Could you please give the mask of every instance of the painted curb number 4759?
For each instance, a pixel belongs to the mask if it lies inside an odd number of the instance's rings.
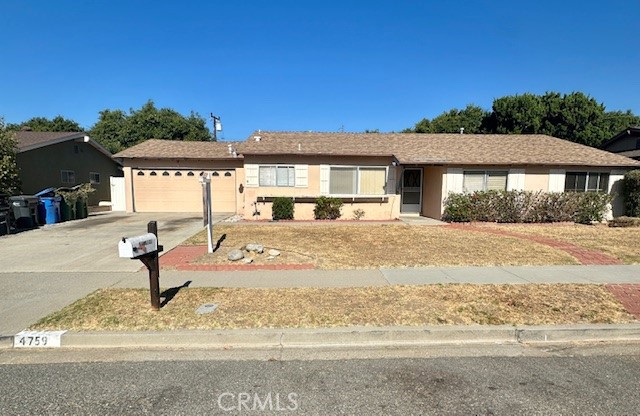
[[[61,335],[67,331],[22,331],[14,336],[14,348],[59,348],[61,345]]]

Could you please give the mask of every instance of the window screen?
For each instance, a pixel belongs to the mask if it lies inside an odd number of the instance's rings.
[[[354,167],[330,167],[330,194],[356,194],[357,191],[356,186],[357,185],[356,178],[357,169]]]
[[[379,195],[385,193],[385,184],[386,168],[368,168],[360,168],[359,171],[360,176],[359,179],[359,194],[366,195]]]

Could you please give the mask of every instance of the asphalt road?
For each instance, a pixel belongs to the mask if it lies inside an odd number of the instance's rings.
[[[175,354],[180,360],[151,358],[154,354],[149,352],[150,361],[119,361],[0,365],[0,414],[105,414],[122,415],[151,414],[165,415],[235,414],[336,414],[371,415],[394,414],[461,414],[466,415],[567,414],[638,414],[640,407],[640,354],[637,343],[622,350],[608,351],[602,348],[595,354],[577,349],[558,349],[559,353],[517,356],[483,356],[270,361],[266,360],[208,360],[193,353],[191,360],[183,360],[192,353]],[[42,361],[44,357],[40,354],[35,361]],[[14,362],[29,361],[18,358]]]

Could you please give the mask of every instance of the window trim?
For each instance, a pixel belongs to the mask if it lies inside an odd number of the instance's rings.
[[[76,178],[75,171],[71,170],[60,170],[60,182],[64,184],[75,184],[76,182]],[[73,180],[71,182],[69,179],[70,176]],[[66,179],[68,180],[65,180],[65,174],[67,175]]]
[[[90,184],[95,185],[99,185],[101,182],[101,177],[100,172],[89,172],[89,180]],[[97,181],[92,178],[93,175],[97,175]]]
[[[611,173],[607,171],[565,171],[565,181],[563,189],[563,192],[601,192],[608,193],[609,189],[610,179]],[[566,182],[568,175],[580,175],[585,174],[585,184],[584,189],[580,190],[576,189],[571,189],[567,190],[567,184]],[[600,186],[601,179],[602,175],[607,175],[607,181],[606,185],[603,189],[589,190],[589,180],[592,174],[598,174],[598,186]]]
[[[258,187],[265,188],[292,188],[296,186],[295,169],[295,165],[287,164],[259,164],[258,167]],[[279,167],[293,169],[293,184],[283,185],[277,185],[277,170]],[[261,179],[260,170],[263,168],[276,168],[275,185],[265,185],[261,183]]]
[[[372,197],[378,197],[382,195],[386,195],[386,189],[389,178],[389,166],[381,165],[329,165],[329,173],[328,194],[329,196],[338,197],[346,196],[347,197],[357,196]],[[356,168],[356,194],[335,194],[331,193],[331,168]],[[367,169],[384,169],[385,173],[385,178],[384,182],[383,193],[379,194],[360,194],[360,168]]]
[[[462,175],[462,189],[463,193],[473,193],[466,190],[465,183],[465,175],[468,173],[483,173],[483,189],[479,192],[487,192],[488,181],[488,177],[489,173],[505,173],[505,187],[504,192],[509,188],[509,170],[480,169],[466,169],[468,170],[463,170]]]

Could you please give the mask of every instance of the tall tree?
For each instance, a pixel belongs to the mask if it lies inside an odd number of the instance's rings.
[[[411,132],[420,133],[459,133],[460,128],[464,128],[464,133],[482,133],[485,129],[485,124],[487,123],[490,113],[475,105],[471,104],[461,110],[453,109],[443,113],[431,120],[424,118],[415,125],[413,129],[407,129],[403,131],[407,133]]]
[[[16,131],[26,129],[34,131],[47,132],[81,132],[83,130],[79,124],[73,120],[67,119],[60,115],[58,115],[52,119],[48,119],[45,117],[34,117],[21,123],[15,124],[8,124],[7,129]]]
[[[464,133],[475,134],[483,132],[483,126],[486,122],[486,118],[489,116],[489,112],[485,111],[480,107],[469,103],[463,110],[453,109],[438,116],[431,120],[431,128],[433,133],[459,133],[461,128],[464,128]]]
[[[606,140],[627,127],[640,125],[640,117],[635,115],[629,110],[625,112],[618,111],[606,112],[604,105],[593,98],[580,92],[561,94],[557,92],[548,92],[543,95],[527,94],[500,97],[494,100],[491,113],[489,113],[476,106],[470,105],[463,110],[452,109],[431,120],[424,119],[417,123],[414,128],[404,132],[432,133],[449,132],[458,132],[460,127],[465,127],[465,133],[536,134],[545,134],[591,146],[599,146]]]
[[[540,97],[536,95],[527,93],[522,95],[507,96],[494,100],[492,117],[494,125],[493,126],[494,132],[503,134],[508,133],[521,134],[525,133],[530,134],[539,133],[543,123],[544,109]]]
[[[89,132],[92,137],[113,152],[118,151],[152,138],[158,139],[196,141],[205,141],[211,139],[211,135],[206,125],[204,118],[193,112],[188,116],[184,116],[172,109],[166,108],[156,108],[154,102],[150,100],[138,110],[131,109],[128,114],[121,110],[101,110],[99,119]]]
[[[121,110],[112,110],[106,109],[99,112],[99,119],[90,131],[90,135],[112,153],[116,153],[135,143],[128,140],[127,131],[127,115]]]
[[[20,192],[20,185],[19,172],[16,161],[17,146],[12,132],[5,127],[4,120],[0,117],[0,193],[12,195]]]
[[[635,116],[629,109],[625,112],[619,111],[613,111],[604,113],[604,127],[608,133],[614,133],[609,135],[609,137],[630,127],[640,127],[640,116]]]

